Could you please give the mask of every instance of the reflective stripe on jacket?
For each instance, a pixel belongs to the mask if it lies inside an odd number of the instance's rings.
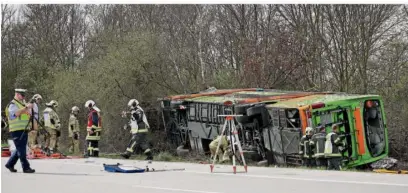
[[[8,118],[9,128],[9,132],[19,131],[21,130],[25,130],[30,120],[30,115],[27,113],[21,113],[20,116],[17,117],[11,120],[9,116],[6,118]],[[25,108],[25,106],[17,101],[18,102],[12,102],[16,99],[12,99],[14,100],[8,105],[13,104],[17,106],[19,110]],[[9,106],[6,107],[6,112],[8,112]]]

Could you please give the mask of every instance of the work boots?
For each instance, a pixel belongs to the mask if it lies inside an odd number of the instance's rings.
[[[13,173],[17,172],[17,170],[13,167],[6,165],[5,166],[8,170],[9,168],[9,171]],[[36,171],[34,169],[30,168],[24,170],[23,168],[23,173],[33,173]]]
[[[153,155],[152,155],[151,151],[150,151],[145,154],[147,155],[146,160],[150,163],[151,163],[153,159]]]
[[[31,168],[27,168],[29,169],[23,170],[23,173],[35,173],[35,170]]]
[[[6,165],[5,166],[6,168],[10,170],[10,172],[14,173],[18,171],[13,167]]]
[[[126,159],[129,159],[131,155],[132,154],[128,151],[125,152],[120,154],[120,155]]]

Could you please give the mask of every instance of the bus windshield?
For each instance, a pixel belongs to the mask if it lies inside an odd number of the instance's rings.
[[[379,100],[366,100],[365,102],[363,114],[364,120],[364,125],[366,137],[366,143],[369,151],[372,157],[376,157],[381,155],[381,154],[385,153],[385,149],[386,145],[385,136],[386,135],[385,130],[383,117],[383,113],[381,109],[381,105]]]

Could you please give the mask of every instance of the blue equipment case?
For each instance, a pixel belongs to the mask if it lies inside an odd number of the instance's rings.
[[[135,169],[126,169],[118,167],[122,164],[116,163],[118,164],[103,164],[104,168],[104,170],[108,172],[125,173],[144,173],[145,171],[145,169],[137,168],[135,166]]]

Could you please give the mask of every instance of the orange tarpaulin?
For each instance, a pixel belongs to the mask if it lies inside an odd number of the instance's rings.
[[[283,100],[297,98],[313,95],[320,94],[331,94],[327,92],[318,92],[312,93],[302,93],[288,94],[284,94],[276,96],[271,96],[261,97],[263,96],[251,98],[240,100],[237,102],[240,104],[250,103],[254,103],[266,101],[273,100]]]
[[[199,97],[206,96],[212,96],[223,95],[230,94],[235,92],[248,91],[255,91],[258,89],[256,88],[248,88],[246,89],[233,89],[217,91],[206,93],[202,93],[186,95],[179,95],[168,97],[167,98],[172,100],[183,99]]]

